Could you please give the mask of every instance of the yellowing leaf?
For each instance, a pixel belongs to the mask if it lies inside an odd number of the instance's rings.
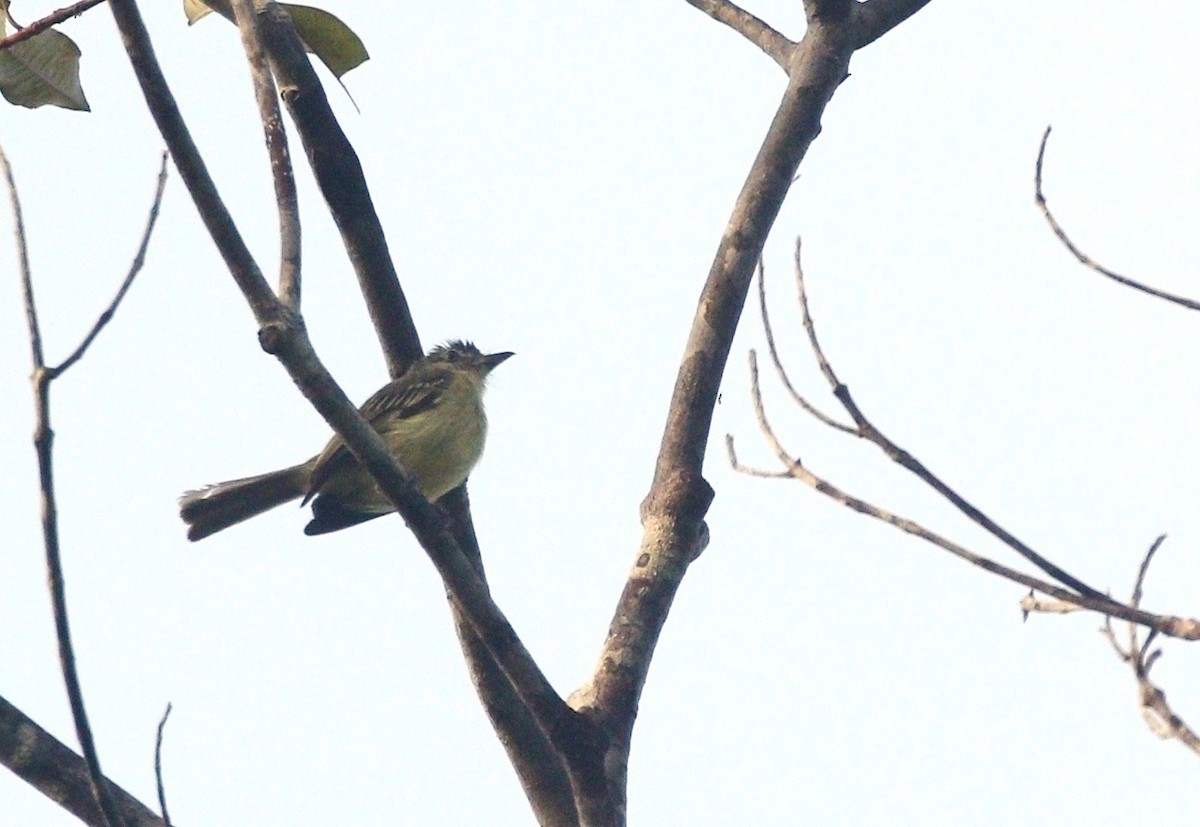
[[[355,32],[333,14],[314,7],[285,3],[279,3],[291,16],[298,34],[309,52],[314,54],[338,79],[370,58],[364,45]],[[214,11],[232,22],[234,18],[229,0],[182,0],[189,25]]]
[[[55,30],[49,29],[33,37],[0,51],[0,94],[12,104],[33,108],[49,104],[72,110],[90,111],[80,81],[79,69],[80,49],[70,38]],[[0,37],[4,31],[0,25]]]

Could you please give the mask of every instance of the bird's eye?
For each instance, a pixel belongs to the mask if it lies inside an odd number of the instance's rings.
[[[451,363],[458,362],[460,358],[459,352],[455,350],[447,350],[445,354],[446,360]]]

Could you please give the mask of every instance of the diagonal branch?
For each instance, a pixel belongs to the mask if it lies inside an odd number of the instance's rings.
[[[101,827],[106,823],[93,794],[86,761],[6,700],[0,696],[0,762],[23,780],[90,827]],[[138,800],[111,780],[106,779],[106,785],[112,794],[124,827],[166,827],[164,821]]]
[[[730,27],[759,48],[787,72],[789,68],[789,61],[797,45],[759,18],[727,0],[686,0],[689,4],[702,11],[714,19]]]
[[[387,245],[357,157],[328,105],[328,100],[287,14],[274,4],[258,4],[258,28],[291,115],[305,148],[312,168],[344,240],[393,375],[398,375],[422,349],[387,249]],[[468,670],[500,741],[504,745],[535,811],[544,815],[573,812],[570,786],[559,754],[470,623],[465,608],[452,599],[451,608]],[[440,502],[450,516],[455,537],[486,588],[486,580],[472,526],[465,487]]]
[[[789,46],[757,19],[727,4],[692,4],[706,10],[723,9],[724,19],[778,60],[788,71],[788,85],[723,232],[701,294],[675,383],[651,487],[641,506],[643,540],[616,608],[591,679],[570,696],[569,702],[611,735],[610,753],[603,762],[613,788],[623,792],[630,740],[639,702],[659,635],[686,570],[709,543],[709,530],[703,519],[714,494],[702,471],[718,390],[753,274],[769,232],[809,147],[819,134],[824,109],[847,74],[855,45],[883,34],[883,23],[871,38],[865,32],[866,25],[852,0],[805,1],[807,27],[802,41]]]
[[[27,25],[19,28],[16,32],[4,38],[0,38],[0,50],[4,50],[10,46],[34,37],[55,25],[73,17],[78,17],[85,11],[99,4],[105,0],[83,0],[72,5],[59,9],[54,12]]]
[[[305,333],[302,319],[275,298],[241,241],[192,142],[152,52],[144,26],[133,0],[110,0],[113,11],[150,108],[212,236],[258,320],[261,346],[280,360],[307,399],[328,422],[398,510],[437,569],[449,593],[463,611],[473,631],[504,674],[541,732],[566,758],[573,790],[586,775],[573,763],[581,729],[587,730],[587,722],[567,707],[544,676],[488,593],[486,584],[461,551],[443,514],[416,491],[379,436],[363,419],[319,361]],[[274,25],[261,22],[270,52],[273,35]]]
[[[1105,268],[1087,255],[1073,243],[1050,210],[1042,188],[1044,158],[1051,127],[1048,126],[1043,135],[1039,149],[1035,170],[1035,202],[1056,236],[1073,256],[1086,267],[1116,282],[1152,296],[1160,298],[1192,310],[1200,310],[1200,302],[1178,295],[1159,290]]]
[[[795,270],[798,296],[804,326],[816,360],[832,391],[856,425],[857,435],[876,445],[894,462],[912,473],[950,502],[963,514],[1055,579],[1083,595],[1102,600],[1108,599],[1104,594],[1084,583],[1039,554],[993,520],[955,491],[915,457],[892,441],[869,421],[857,405],[848,388],[838,377],[824,354],[818,339],[808,304],[800,255],[800,244],[797,240],[795,256]]]
[[[751,393],[756,418],[768,444],[784,468],[784,472],[771,472],[744,466],[738,461],[731,436],[726,436],[726,446],[731,465],[739,472],[762,477],[787,476],[802,482],[822,494],[857,512],[881,521],[923,540],[991,573],[1073,605],[1123,619],[1185,639],[1200,640],[1200,620],[1153,614],[1142,611],[1136,606],[1127,606],[1103,595],[1099,597],[1077,593],[1003,565],[976,553],[930,530],[913,520],[900,516],[844,491],[806,468],[800,460],[783,447],[767,419],[761,397],[756,355],[751,351],[750,358]]]
[[[150,239],[158,217],[167,179],[167,163],[168,155],[165,151],[162,155],[155,193],[141,241],[126,276],[108,307],[100,315],[92,328],[77,348],[59,365],[50,369],[54,376],[60,375],[81,358],[105,326],[110,322],[136,276],[143,268]]]

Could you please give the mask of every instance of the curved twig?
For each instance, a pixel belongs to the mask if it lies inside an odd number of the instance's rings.
[[[756,355],[750,351],[751,396],[757,420],[766,440],[785,470],[786,475],[804,483],[824,495],[855,511],[886,523],[915,536],[991,573],[1069,603],[1110,616],[1120,618],[1173,636],[1191,640],[1200,640],[1200,620],[1153,614],[1124,604],[1102,595],[1078,594],[1043,580],[1033,577],[977,554],[907,518],[902,517],[846,492],[806,468],[800,460],[785,449],[775,434],[766,416],[761,397]],[[726,436],[726,445],[731,464],[736,470],[766,477],[770,472],[747,468],[738,461],[731,436]]]
[[[778,353],[766,303],[765,290],[765,270],[761,257],[757,267],[758,296],[761,318],[771,360],[782,383],[797,405],[825,425],[848,434],[858,436],[858,431],[853,427],[837,421],[817,408],[795,389],[783,365]]]
[[[1159,290],[1105,268],[1087,255],[1075,245],[1049,209],[1043,190],[1043,163],[1051,127],[1047,125],[1041,140],[1035,168],[1035,202],[1058,239],[1075,258],[1086,267],[1116,282],[1152,296],[1171,302],[1192,310],[1200,310],[1200,302],[1182,296]]]
[[[1056,580],[1081,594],[1102,602],[1110,599],[1098,590],[1084,583],[1035,551],[985,514],[950,487],[915,457],[892,441],[868,420],[857,405],[848,388],[838,377],[824,353],[818,339],[807,299],[800,256],[800,244],[798,239],[795,254],[795,269],[798,297],[804,326],[816,360],[833,393],[855,423],[858,434],[878,447],[894,462],[912,473],[950,502],[963,514]]]
[[[156,729],[156,734],[154,756],[154,768],[157,794],[163,821],[167,827],[171,827],[165,792],[162,770],[162,750],[165,726],[172,710],[172,705],[168,703]]]

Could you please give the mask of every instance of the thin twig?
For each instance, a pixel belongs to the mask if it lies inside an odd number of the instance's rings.
[[[902,517],[846,492],[804,467],[801,461],[784,448],[775,434],[766,416],[760,393],[756,355],[751,351],[750,358],[751,394],[757,420],[767,442],[790,476],[853,510],[891,525],[941,548],[970,563],[994,574],[1037,591],[1084,608],[1139,624],[1171,636],[1200,641],[1200,620],[1153,614],[1125,605],[1106,596],[1095,597],[1091,595],[1075,593],[1008,567],[975,553],[907,518]],[[731,464],[740,472],[763,476],[769,473],[745,467],[738,461],[731,436],[727,436],[726,445]]]
[[[838,421],[818,409],[795,389],[783,365],[778,353],[769,316],[765,294],[765,270],[761,256],[757,268],[758,297],[762,322],[770,356],[779,378],[795,402],[804,410],[827,426],[852,435],[858,435],[858,431],[854,428]]]
[[[966,516],[1046,573],[1071,589],[1100,601],[1109,600],[1106,596],[1040,555],[969,502],[943,481],[915,457],[893,442],[870,422],[858,407],[847,386],[840,380],[823,352],[818,339],[807,299],[798,240],[795,255],[795,269],[798,297],[804,325],[815,357],[835,396],[856,424],[859,435],[879,447],[891,460],[915,475],[945,498]]]
[[[1129,650],[1125,651],[1117,642],[1111,623],[1107,621],[1102,631],[1109,640],[1120,658],[1131,665],[1138,687],[1139,702],[1143,719],[1154,734],[1163,739],[1175,738],[1200,755],[1200,738],[1170,706],[1163,690],[1149,679],[1150,670],[1162,654],[1162,649],[1150,650],[1158,630],[1153,628],[1148,634],[1145,641],[1138,644],[1138,626],[1131,622],[1129,626]],[[1140,566],[1130,603],[1135,608],[1139,606],[1144,592],[1144,582],[1152,559],[1165,539],[1165,535],[1160,535],[1149,548]]]
[[[50,369],[52,379],[63,373],[80,359],[105,326],[111,321],[118,307],[132,284],[134,279],[144,266],[148,245],[159,214],[168,174],[167,166],[168,154],[164,151],[162,155],[155,193],[140,243],[130,267],[116,294],[108,306],[100,315],[92,328],[77,348],[59,365]]]
[[[172,709],[172,705],[168,703],[157,727],[155,744],[154,765],[157,793],[162,817],[166,827],[171,827],[165,793],[165,789],[163,780],[161,756],[165,726]]]
[[[1041,140],[1035,168],[1035,201],[1054,233],[1071,254],[1084,266],[1114,281],[1152,296],[1160,298],[1192,310],[1200,310],[1200,302],[1178,295],[1159,290],[1105,268],[1087,255],[1073,243],[1050,210],[1043,191],[1043,165],[1046,148],[1052,127],[1047,126]]]
[[[106,0],[82,0],[70,6],[58,10],[24,27],[20,27],[18,31],[0,40],[0,51],[14,44],[33,38],[56,24],[80,15],[85,11]],[[12,20],[10,15],[8,20]]]
[[[785,72],[789,70],[789,62],[797,44],[790,40],[759,18],[727,0],[686,0],[689,4],[736,31],[759,48],[776,62]]]
[[[234,0],[232,6],[250,69],[268,150],[279,218],[281,251],[278,294],[282,302],[295,312],[299,312],[301,295],[301,249],[300,242],[301,232],[296,184],[275,86],[258,30],[254,0]]]
[[[87,768],[92,791],[104,821],[110,827],[118,827],[122,822],[103,774],[85,708],[77,671],[66,606],[65,587],[59,543],[53,476],[52,450],[53,434],[50,424],[49,389],[55,374],[46,368],[33,290],[27,243],[17,189],[6,155],[0,149],[0,162],[9,191],[14,214],[20,271],[33,364],[31,379],[35,404],[35,428],[34,441],[39,471],[41,498],[41,516],[48,582],[51,596],[61,669],[76,732]]]

